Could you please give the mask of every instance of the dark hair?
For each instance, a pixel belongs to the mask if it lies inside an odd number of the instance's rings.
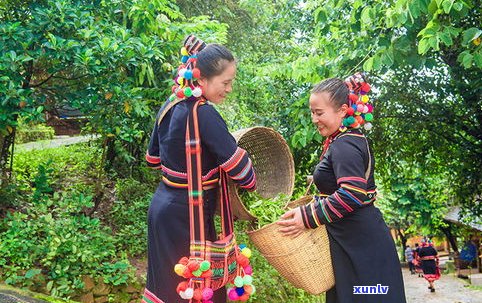
[[[201,71],[201,77],[206,78],[210,78],[221,74],[224,70],[227,62],[231,62],[235,61],[235,60],[231,52],[225,47],[221,45],[217,44],[208,44],[206,47],[197,53],[197,58],[196,67]]]
[[[344,104],[348,104],[348,100],[349,90],[347,86],[344,81],[338,78],[329,78],[319,83],[314,86],[311,92],[313,94],[319,93],[326,92],[330,95],[330,101],[333,102],[337,109]]]

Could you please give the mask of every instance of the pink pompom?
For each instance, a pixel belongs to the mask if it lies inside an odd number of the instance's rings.
[[[249,265],[243,268],[245,273],[245,274],[250,275],[252,275],[253,270],[252,269],[251,265]]]
[[[233,288],[231,288],[228,293],[228,298],[233,301],[238,300],[239,298],[238,294],[237,294],[235,289]]]
[[[364,106],[360,104],[357,106],[357,111],[359,112],[363,112]]]
[[[369,104],[365,105],[368,107],[368,113],[371,113],[373,110],[373,105]]]
[[[202,296],[203,300],[208,301],[206,300],[210,300],[213,296],[213,290],[210,288],[204,288],[202,292]]]

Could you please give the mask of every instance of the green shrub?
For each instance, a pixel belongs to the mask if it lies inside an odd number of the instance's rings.
[[[85,192],[85,187],[89,187],[97,178],[97,173],[101,155],[101,149],[94,143],[81,143],[72,145],[53,148],[25,151],[18,151],[14,153],[13,172],[17,184],[21,189],[28,190],[36,185],[32,181],[36,173],[39,165],[45,165],[48,161],[52,161],[49,166],[52,170],[50,176],[53,189],[57,191],[66,188],[74,189]]]
[[[120,179],[116,184],[116,198],[110,211],[108,221],[112,222],[115,233],[116,243],[119,249],[126,251],[131,255],[136,255],[145,254],[147,247],[147,212],[152,195],[155,189],[152,185],[148,185],[132,179]]]
[[[131,277],[130,266],[125,256],[119,256],[116,251],[115,240],[109,228],[103,226],[98,218],[92,218],[85,215],[83,210],[93,206],[92,197],[74,190],[61,193],[52,193],[49,176],[53,172],[52,168],[40,165],[38,172],[35,178],[36,186],[34,191],[28,200],[29,204],[23,212],[8,213],[0,223],[0,267],[4,268],[3,274],[8,284],[27,286],[32,277],[41,270],[46,276],[48,282],[46,288],[53,296],[66,297],[84,286],[80,276],[87,275],[95,277],[103,277],[105,281],[116,285],[127,282]]]
[[[54,128],[50,127],[43,124],[24,124],[22,123],[16,128],[15,141],[16,144],[20,144],[34,141],[52,139],[55,134]]]

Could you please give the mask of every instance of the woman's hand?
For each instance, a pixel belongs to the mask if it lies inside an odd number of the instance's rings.
[[[291,236],[295,238],[301,234],[305,229],[305,227],[303,223],[301,211],[299,207],[288,211],[281,216],[281,220],[277,221],[277,224],[284,226],[278,230],[283,233],[284,236]]]

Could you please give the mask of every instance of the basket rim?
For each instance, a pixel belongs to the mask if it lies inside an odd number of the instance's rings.
[[[290,177],[289,192],[285,194],[289,196],[293,195],[295,180],[295,173],[294,160],[291,151],[287,142],[281,134],[274,129],[269,127],[263,126],[252,126],[254,127],[244,128],[236,131],[232,133],[232,134],[235,139],[237,144],[239,144],[240,139],[245,135],[251,132],[259,132],[257,131],[268,132],[272,136],[276,138],[276,141],[280,142],[284,147],[283,155],[288,156],[288,173]],[[250,212],[244,204],[238,194],[237,189],[237,185],[233,181],[229,179],[227,184],[232,184],[232,189],[236,192],[230,193],[231,199],[231,206],[233,210],[233,215],[236,216],[238,220],[254,221],[258,218]]]

